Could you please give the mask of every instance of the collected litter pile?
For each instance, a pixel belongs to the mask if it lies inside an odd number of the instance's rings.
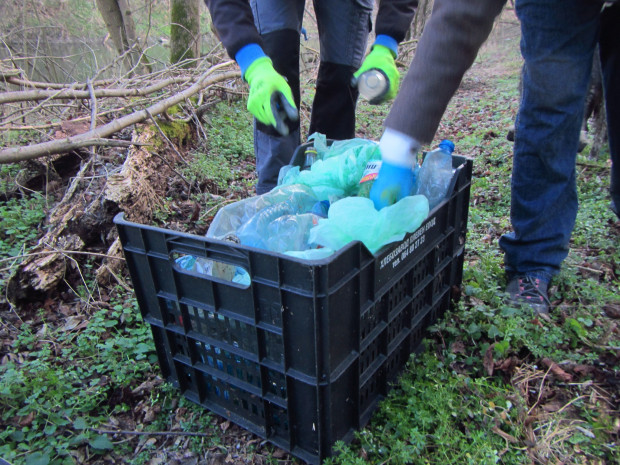
[[[322,134],[314,134],[309,138],[313,142],[299,148],[295,158],[300,158],[300,163],[286,166],[281,170],[278,185],[274,190],[260,196],[248,198],[222,208],[215,217],[207,233],[207,237],[222,240],[231,240],[241,244],[312,260],[325,258],[352,241],[360,240],[373,254],[389,243],[401,241],[406,234],[415,231],[429,214],[429,202],[432,209],[445,196],[452,174],[451,151],[436,150],[428,154],[423,165],[412,171],[412,176],[419,178],[411,195],[400,200],[394,204],[377,211],[368,196],[373,178],[371,171],[376,175],[381,158],[378,143],[363,139],[353,139],[328,143]]]

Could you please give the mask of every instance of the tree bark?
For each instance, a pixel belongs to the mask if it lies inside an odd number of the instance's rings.
[[[410,39],[419,39],[423,32],[426,23],[432,12],[434,0],[420,0],[418,6],[411,28],[411,35]]]
[[[184,60],[189,60],[186,66],[193,66],[192,60],[200,56],[200,5],[203,0],[171,0],[170,7],[171,34],[170,51],[170,57],[171,63],[178,63]]]
[[[129,6],[127,0],[97,0],[97,6],[103,18],[111,38],[119,55],[126,54],[125,65],[129,71],[136,68],[140,61],[141,53],[135,31],[135,27]]]

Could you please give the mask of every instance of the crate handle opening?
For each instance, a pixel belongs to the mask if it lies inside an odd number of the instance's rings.
[[[246,269],[240,266],[209,258],[178,252],[171,252],[170,256],[174,266],[179,272],[194,276],[212,278],[233,283],[247,289],[251,283],[250,275]]]

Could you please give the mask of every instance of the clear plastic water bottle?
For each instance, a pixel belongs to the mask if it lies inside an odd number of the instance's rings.
[[[454,150],[454,143],[449,140],[442,140],[438,148],[427,153],[420,169],[417,182],[417,193],[426,196],[429,202],[429,206],[431,210],[445,198],[453,173],[452,162],[452,154]]]
[[[284,215],[269,223],[266,230],[266,239],[265,244],[267,249],[271,251],[283,253],[291,251],[303,251],[313,248],[309,241],[309,234],[311,229],[318,224],[320,217],[312,213],[300,213],[302,214]]]
[[[285,215],[293,215],[299,212],[290,202],[282,202],[264,208],[260,210],[245,223],[238,228],[237,235],[242,244],[259,248],[267,249],[266,241],[268,240],[269,236],[267,229],[270,223]]]
[[[313,148],[309,148],[305,150],[305,158],[303,166],[303,169],[309,169],[314,163],[317,159],[317,150]]]
[[[373,68],[361,74],[358,79],[357,83],[357,87],[362,97],[372,104],[380,103],[382,99],[389,90],[389,81],[385,73],[378,69]]]

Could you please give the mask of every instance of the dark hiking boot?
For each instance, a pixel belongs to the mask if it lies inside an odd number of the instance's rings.
[[[527,305],[538,314],[548,314],[551,305],[548,296],[548,283],[536,278],[528,276],[518,276],[511,279],[506,288],[509,302],[514,305]]]

